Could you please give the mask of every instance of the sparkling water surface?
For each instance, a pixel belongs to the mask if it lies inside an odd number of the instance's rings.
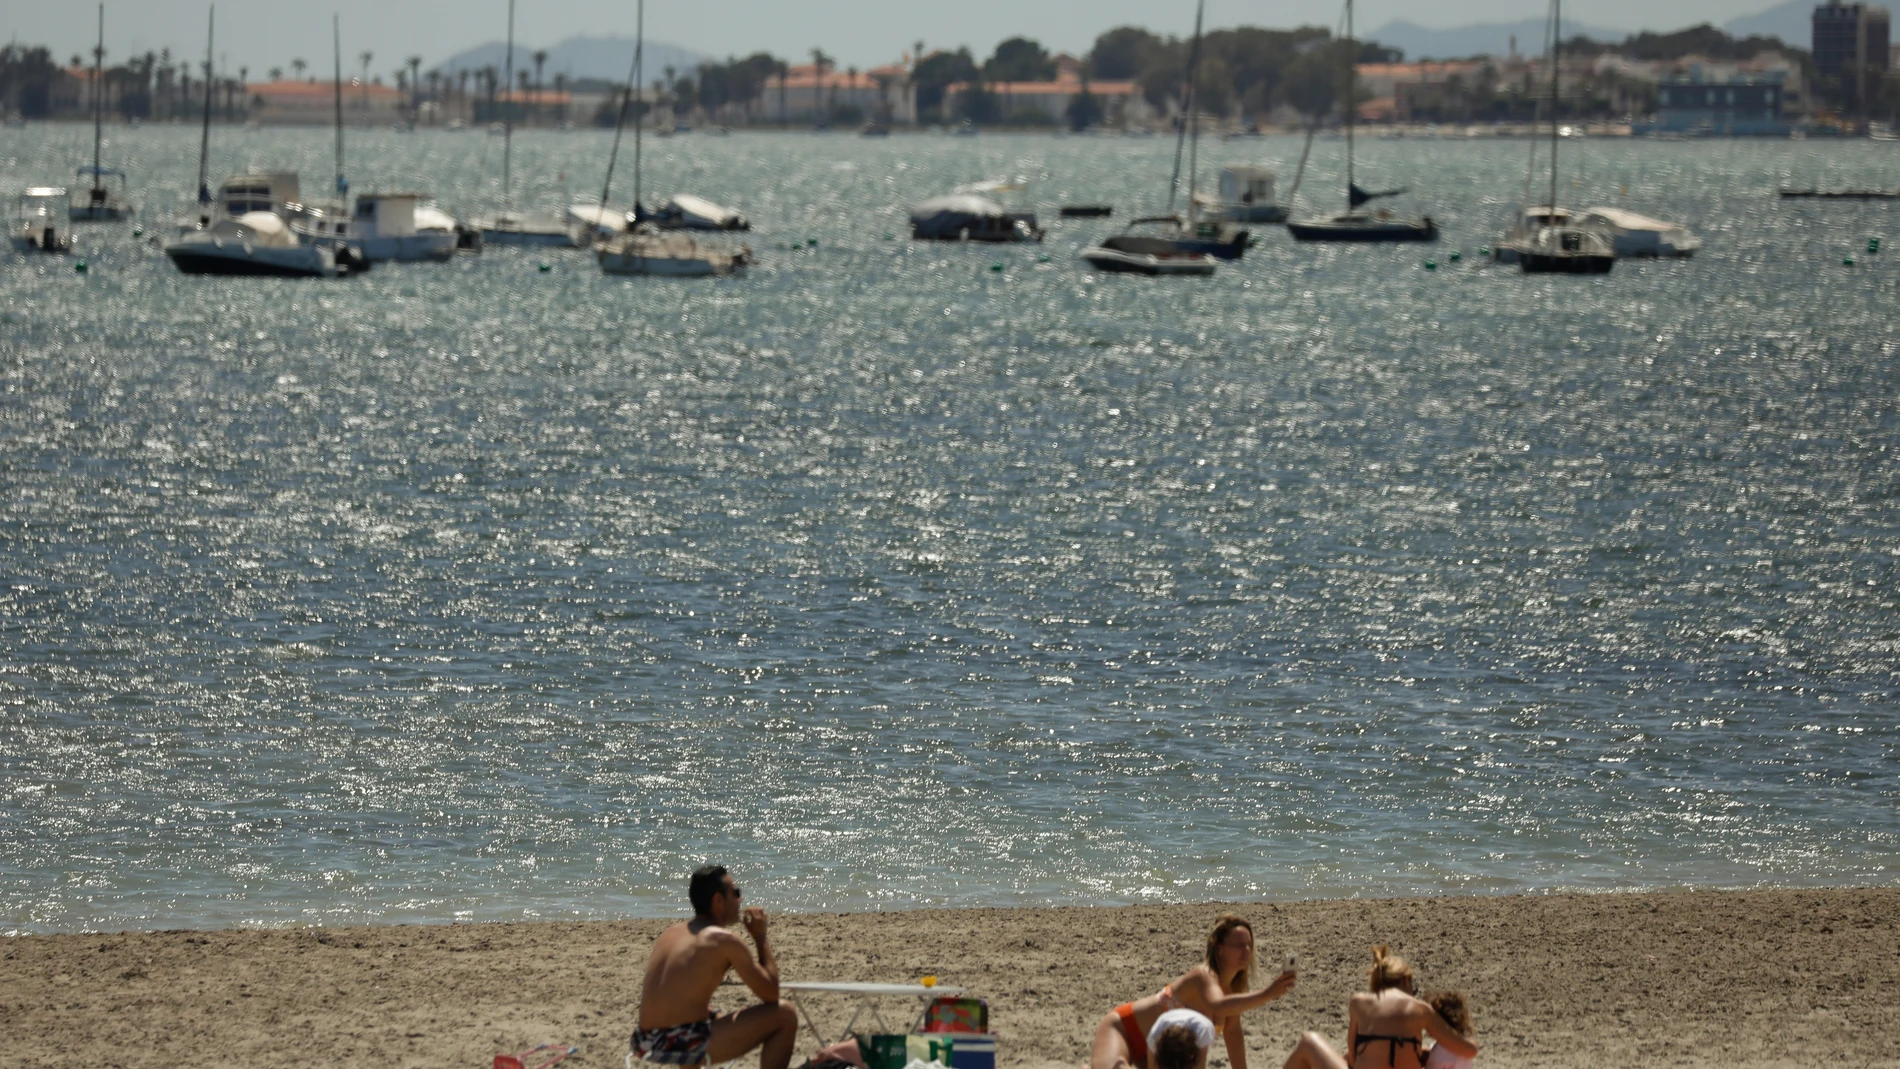
[[[734,865],[751,901],[793,910],[1900,881],[1900,594],[1898,247],[1896,205],[1779,201],[1777,185],[1900,185],[1900,150],[1874,143],[1570,141],[1565,199],[1682,219],[1709,242],[1690,263],[1622,263],[1608,278],[1534,278],[1479,264],[1524,190],[1525,141],[1369,141],[1359,161],[1368,182],[1407,185],[1448,232],[1439,247],[1295,247],[1281,231],[1211,280],[1095,276],[1074,255],[1114,222],[1054,220],[1059,203],[1104,200],[1123,217],[1162,206],[1172,146],[1168,139],[737,134],[648,142],[646,191],[692,190],[746,211],[762,265],[745,278],[703,284],[603,277],[582,252],[513,250],[332,281],[188,279],[125,227],[81,230],[88,270],[7,252],[0,281],[0,932],[677,913],[685,873],[708,857]],[[500,205],[500,138],[431,131],[350,135],[354,188],[423,188],[467,214]],[[955,247],[905,241],[906,207],[962,182],[1019,175],[1052,231],[1045,246]],[[111,129],[106,157],[128,169],[151,236],[196,186],[195,128]],[[516,205],[552,208],[599,192],[607,135],[530,133],[516,140]],[[328,131],[216,129],[212,180],[245,166],[301,170],[308,191],[331,183]],[[5,130],[0,183],[56,182],[90,154],[89,127]],[[1205,144],[1203,174],[1224,162],[1297,162],[1297,138]],[[1342,186],[1338,142],[1315,145],[1306,193]]]

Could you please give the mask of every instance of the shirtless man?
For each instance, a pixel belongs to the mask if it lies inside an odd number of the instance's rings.
[[[706,865],[692,873],[688,895],[696,915],[692,920],[675,924],[663,931],[652,950],[644,982],[637,1027],[631,1038],[632,1051],[650,1062],[693,1067],[728,1062],[761,1047],[760,1069],[786,1069],[792,1056],[797,1027],[796,1011],[779,1003],[779,970],[769,944],[765,910],[740,907],[741,892],[723,866]],[[762,1002],[736,1013],[712,1015],[711,998],[728,972],[734,972]],[[730,927],[741,920],[757,948],[757,962]]]

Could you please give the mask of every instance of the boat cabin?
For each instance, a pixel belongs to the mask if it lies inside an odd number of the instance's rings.
[[[20,249],[49,252],[65,252],[71,248],[71,234],[66,225],[68,190],[63,187],[30,187],[19,196],[13,243]]]
[[[1230,204],[1259,205],[1271,205],[1275,203],[1275,190],[1277,171],[1270,167],[1254,165],[1230,165],[1222,168],[1219,181],[1219,197],[1222,202]]]
[[[301,201],[299,177],[295,172],[274,172],[231,176],[220,186],[218,201],[225,215],[235,218],[257,211],[282,213],[286,205]]]
[[[381,237],[408,237],[417,233],[417,208],[425,198],[419,193],[361,194],[356,200],[353,220],[359,233],[369,233]],[[342,234],[344,224],[339,219],[337,233]]]

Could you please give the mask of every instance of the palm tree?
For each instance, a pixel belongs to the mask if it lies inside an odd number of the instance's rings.
[[[443,72],[439,69],[432,69],[427,76],[429,87],[429,96],[432,107],[432,126],[438,122],[441,111],[439,100],[443,78]]]
[[[412,124],[419,120],[420,88],[419,68],[423,58],[418,55],[412,55],[407,58],[407,63],[410,71],[409,82],[411,89],[411,99],[410,103]]]
[[[824,94],[827,70],[833,61],[822,49],[814,47],[811,51],[816,78],[816,89],[814,93],[814,109],[821,112],[820,122],[828,122],[829,116],[824,107],[822,98]]]
[[[456,72],[457,91],[460,105],[460,117],[466,122],[469,118],[468,83],[471,76],[471,69],[463,68]]]
[[[308,67],[308,63],[303,58],[294,58],[291,62],[291,66],[297,78],[301,80],[304,76],[304,73]]]
[[[858,69],[854,66],[847,67],[847,81],[845,87],[848,93],[855,92],[858,74]],[[835,92],[834,94],[834,111],[835,109]]]
[[[365,113],[366,119],[369,108],[369,99],[368,90],[370,82],[369,68],[374,55],[371,51],[366,50],[358,54],[358,58],[362,66],[363,70],[361,81],[361,106]]]
[[[530,55],[534,66],[534,100],[533,111],[535,118],[535,124],[539,126],[540,114],[540,98],[543,81],[543,70],[549,54],[546,50],[537,50]]]
[[[274,82],[282,80],[283,74],[283,68],[273,66],[268,72],[270,79]]]

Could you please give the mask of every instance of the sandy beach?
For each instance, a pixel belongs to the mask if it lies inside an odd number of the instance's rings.
[[[1303,973],[1295,993],[1247,1017],[1250,1066],[1278,1065],[1298,1032],[1314,1028],[1343,1044],[1343,1000],[1361,979],[1370,942],[1387,940],[1417,964],[1424,985],[1463,988],[1474,1002],[1482,1066],[1900,1065],[1888,1018],[1900,985],[1900,889],[1831,889],[1176,905],[1152,907],[969,910],[777,917],[773,931],[786,979],[910,981],[931,973],[989,999],[1003,1065],[1081,1065],[1095,1019],[1116,1003],[1154,990],[1195,962],[1212,919],[1231,909],[1255,921],[1263,964],[1300,953]],[[571,1066],[620,1065],[646,950],[663,921],[23,936],[0,943],[0,1034],[12,1064],[49,1067],[486,1066],[495,1053],[560,1038],[582,1046]],[[831,1029],[843,1024],[843,1006],[818,1000],[807,1005]],[[721,1000],[739,1006],[743,991],[730,988]]]

